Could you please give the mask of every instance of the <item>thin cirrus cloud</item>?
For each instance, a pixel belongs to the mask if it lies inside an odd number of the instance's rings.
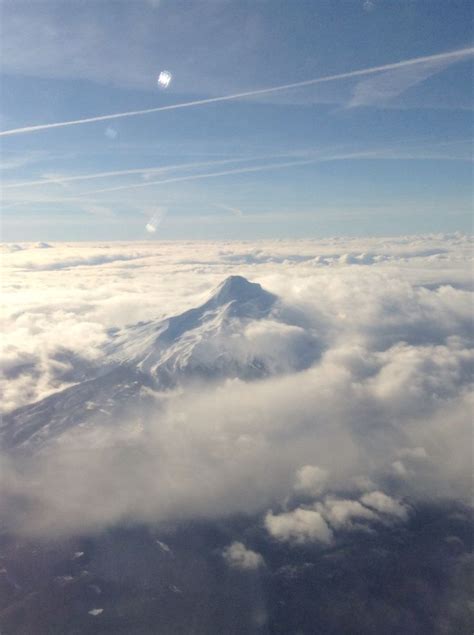
[[[222,210],[230,212],[235,215],[239,217],[243,217],[244,215],[241,209],[237,208],[237,207],[219,203],[215,203],[214,206],[215,207]]]
[[[22,188],[21,201],[4,199],[4,203],[10,207],[39,201],[36,194],[33,202],[23,191],[25,188],[42,186],[61,185],[89,180],[140,174],[147,177],[156,174],[165,174],[169,172],[222,165],[257,162],[271,159],[272,163],[267,163],[220,171],[189,174],[156,180],[149,180],[117,186],[85,191],[69,196],[48,196],[42,200],[49,203],[79,200],[93,195],[190,181],[275,170],[332,161],[357,160],[417,160],[421,159],[436,160],[473,161],[467,148],[455,148],[454,152],[448,148],[448,153],[443,146],[451,144],[445,142],[436,144],[426,143],[412,147],[404,145],[403,150],[398,147],[365,149],[357,151],[345,151],[341,148],[339,152],[326,152],[313,149],[299,150],[278,154],[219,160],[178,164],[166,166],[129,169],[69,176],[56,175],[30,181],[23,181],[3,184],[4,193],[8,190],[17,191]],[[213,203],[214,206],[242,217],[244,213],[240,209],[220,203]],[[302,157],[294,161],[278,162],[278,160],[292,157]]]
[[[405,66],[393,69],[388,72],[380,73],[366,78],[357,83],[352,92],[352,96],[347,105],[348,108],[377,104],[384,104],[400,95],[410,88],[422,82],[445,69],[454,61],[449,57],[440,58],[436,55],[433,59],[428,59],[423,63],[410,66]]]
[[[402,69],[410,69],[416,66],[424,66],[428,64],[431,69],[430,74],[444,68],[448,65],[471,57],[474,53],[474,47],[470,47],[433,55],[414,58],[389,64],[350,71],[277,86],[241,92],[233,94],[197,100],[140,110],[109,114],[73,120],[34,125],[0,131],[0,136],[8,136],[36,132],[56,128],[73,126],[128,117],[139,116],[165,111],[187,108],[214,103],[234,100],[242,98],[274,93],[317,84],[363,76],[367,76],[383,72],[398,71]],[[352,105],[357,104],[357,99]],[[400,87],[399,92],[404,89]],[[418,79],[415,83],[422,80]]]
[[[207,173],[201,173],[143,182],[93,190],[81,193],[71,198],[70,200],[92,195],[101,194],[173,183],[190,181],[266,171],[276,170],[325,162],[355,159],[404,159],[411,160],[422,158],[436,160],[451,159],[440,153],[419,154],[419,152],[411,153],[407,150],[403,153],[394,151],[390,149],[374,150],[331,154],[325,155],[321,154],[305,159],[276,163],[267,163],[259,165]],[[452,157],[451,160],[466,160],[466,157]],[[280,158],[284,155],[274,155],[273,159]]]
[[[87,174],[61,177],[62,176],[47,177],[30,181],[22,181],[3,185],[3,189],[11,189],[49,185],[52,183],[67,183],[72,182],[130,175],[139,174],[154,174],[176,170],[192,169],[194,168],[233,163],[249,162],[255,160],[259,160],[270,157],[247,157],[245,158],[239,158],[176,164],[165,166],[156,166],[114,171],[99,172]]]
[[[306,149],[268,155],[269,154],[205,161],[183,163],[161,166],[155,166],[140,168],[134,168],[123,170],[100,172],[70,176],[52,175],[45,175],[40,179],[36,179],[29,181],[19,181],[11,183],[3,183],[3,189],[14,189],[50,185],[53,183],[60,184],[89,180],[141,174],[145,177],[149,175],[182,170],[187,170],[217,165],[222,165],[240,163],[249,163],[259,161],[280,159],[301,156],[320,156],[315,149]],[[156,183],[148,181],[149,185]]]
[[[223,171],[190,175],[185,176],[133,184],[84,192],[67,200],[73,200],[80,198],[101,193],[106,193],[146,187],[157,185],[162,185],[171,183],[189,181],[226,176],[273,170],[297,166],[307,165],[330,159],[312,158],[309,159],[279,163],[275,163]]]

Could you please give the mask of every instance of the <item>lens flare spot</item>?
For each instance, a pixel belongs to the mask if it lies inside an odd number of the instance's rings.
[[[161,71],[158,77],[157,82],[158,86],[162,88],[168,88],[172,80],[172,74],[168,71],[165,70]]]

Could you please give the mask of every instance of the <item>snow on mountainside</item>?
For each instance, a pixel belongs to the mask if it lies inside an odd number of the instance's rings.
[[[231,276],[224,281],[205,304],[168,319],[138,324],[110,331],[110,341],[104,346],[102,362],[93,370],[89,378],[33,404],[25,406],[5,416],[0,428],[0,440],[3,448],[29,450],[40,448],[76,426],[92,425],[97,421],[123,419],[128,415],[137,421],[157,405],[157,395],[186,381],[222,380],[227,378],[256,379],[275,374],[301,370],[311,365],[321,352],[316,334],[298,324],[294,313],[290,319],[278,297],[240,276]]]
[[[183,372],[193,369],[206,373],[212,372],[213,368],[223,370],[226,361],[231,362],[228,355],[226,360],[226,344],[221,335],[234,336],[241,332],[243,326],[251,320],[257,320],[269,317],[278,298],[262,289],[260,285],[248,282],[245,278],[238,276],[231,276],[224,281],[206,303],[182,314],[157,323],[154,321],[125,328],[112,334],[112,340],[105,348],[106,355],[110,359],[133,364],[142,371],[165,380],[164,368],[169,374],[176,370]]]

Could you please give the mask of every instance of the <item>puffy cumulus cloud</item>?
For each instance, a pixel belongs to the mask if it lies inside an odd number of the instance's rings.
[[[326,496],[323,501],[316,501],[311,505],[299,506],[292,510],[274,515],[272,511],[268,512],[265,518],[265,526],[270,535],[279,540],[295,544],[314,543],[330,544],[337,540],[340,532],[357,531],[374,532],[378,528],[408,520],[409,507],[398,500],[379,491],[362,494],[359,500],[335,497],[330,495]]]
[[[354,380],[349,372],[323,360],[320,365],[298,374],[251,383],[233,380],[221,385],[155,395],[156,407],[142,415],[131,413],[90,429],[81,427],[63,436],[50,449],[26,464],[18,461],[12,467],[10,482],[3,480],[2,504],[6,504],[9,495],[25,497],[33,506],[22,506],[28,516],[15,519],[25,529],[42,532],[90,530],[127,519],[155,522],[174,518],[222,515],[241,511],[256,512],[272,500],[285,498],[293,488],[295,471],[314,462],[330,474],[327,485],[332,491],[347,489],[355,476],[363,475],[375,482],[383,482],[401,443],[405,449],[412,435],[414,448],[422,444],[430,449],[431,460],[421,462],[414,478],[397,484],[408,496],[432,495],[466,497],[470,490],[470,407],[463,411],[455,400],[434,418],[432,406],[420,412],[419,406],[408,418],[393,420],[391,411],[362,384],[350,385]],[[449,457],[454,454],[459,458],[453,463]],[[452,425],[446,429],[446,416]]]
[[[316,541],[325,544],[331,543],[333,539],[333,533],[321,514],[317,511],[310,509],[298,508],[290,512],[286,512],[275,515],[270,511],[265,518],[265,526],[268,531],[275,539],[292,543],[301,544]]]
[[[233,332],[230,337],[228,333],[214,335],[212,339],[207,339],[197,343],[194,348],[193,355],[199,363],[204,365],[210,361],[219,357],[232,359],[241,366],[252,364],[253,360],[264,360],[267,374],[274,375],[308,367],[319,356],[322,345],[317,335],[299,326],[286,324],[269,319],[263,319],[243,326],[242,330]]]
[[[416,407],[416,402],[421,399],[420,408],[425,408],[457,394],[460,386],[469,384],[469,379],[474,363],[474,351],[465,347],[457,340],[444,345],[410,346],[403,344],[397,345],[382,353],[380,370],[371,383],[375,396],[387,404],[392,404],[400,411],[404,410],[413,412]]]
[[[225,560],[230,567],[242,570],[253,570],[257,569],[265,563],[262,555],[248,548],[241,542],[235,541],[225,548],[222,553]]]
[[[238,272],[282,298],[286,323],[270,318],[248,324],[215,347],[246,362],[256,351],[269,362],[270,376],[258,381],[207,381],[162,392],[148,388],[136,409],[131,403],[113,418],[105,404],[102,419],[92,426],[83,421],[32,459],[2,457],[1,512],[13,528],[37,533],[89,531],[123,521],[156,522],[195,517],[216,517],[237,512],[262,513],[298,496],[313,505],[267,515],[265,524],[278,536],[298,543],[297,535],[328,537],[343,529],[407,518],[406,502],[434,497],[467,500],[471,494],[472,334],[469,239],[455,235],[417,238],[241,243],[54,244],[54,249],[38,249],[26,244],[15,250],[4,250],[5,307],[1,321],[8,345],[4,351],[2,385],[9,411],[78,383],[108,363],[103,346],[114,327],[175,315],[204,302],[211,290],[227,276]],[[363,268],[343,261],[342,254],[374,254]],[[319,348],[308,364],[295,365],[315,340]]]
[[[351,500],[327,498],[324,503],[317,506],[317,508],[334,529],[351,529],[362,526],[354,523],[353,521],[373,521],[378,519],[377,515],[358,501]]]
[[[127,413],[107,424],[108,416],[104,414],[104,423],[90,428],[80,426],[65,434],[47,450],[30,460],[16,462],[14,467],[15,495],[23,489],[28,498],[39,502],[28,522],[23,517],[17,521],[24,529],[40,532],[89,530],[130,518],[153,522],[185,517],[217,516],[237,512],[257,512],[274,499],[278,499],[291,491],[296,467],[316,456],[321,466],[337,454],[340,465],[333,470],[333,482],[342,481],[358,469],[360,450],[330,407],[332,379],[312,369],[299,374],[273,378],[255,383],[232,380],[217,386],[202,386],[152,396],[152,406],[140,417],[139,413]],[[315,420],[316,403],[321,411]]]
[[[7,411],[35,401],[86,377],[88,372],[100,355],[100,347],[106,340],[106,330],[99,322],[79,321],[74,313],[58,310],[41,317],[32,313],[15,316],[12,324],[6,324],[4,331],[5,336],[0,346],[0,366],[1,374],[0,383],[3,394],[2,410]]]
[[[396,517],[402,519],[406,519],[408,515],[408,510],[407,506],[382,492],[378,491],[374,491],[366,494],[361,497],[361,500],[363,504],[381,513]]]
[[[403,477],[407,475],[407,470],[403,462],[399,460],[392,462],[392,467],[395,474],[401,477]]]
[[[318,496],[323,490],[327,481],[328,475],[327,471],[317,466],[311,465],[304,465],[297,471],[294,488],[296,492],[300,492],[312,496]]]
[[[45,242],[39,242],[37,243],[3,243],[0,247],[0,253],[11,253],[24,250],[33,249],[48,249],[54,246],[50,244]]]

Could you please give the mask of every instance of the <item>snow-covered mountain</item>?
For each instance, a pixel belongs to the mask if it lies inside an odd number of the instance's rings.
[[[184,374],[199,374],[204,376],[245,375],[256,365],[260,373],[263,361],[255,357],[238,364],[239,348],[228,343],[230,339],[239,337],[251,321],[269,319],[277,300],[276,296],[262,289],[260,285],[248,282],[244,277],[232,276],[224,281],[204,305],[163,321],[142,323],[111,333],[111,341],[105,348],[107,358],[121,363],[132,364],[141,371],[151,375],[158,380],[161,386],[171,384]]]
[[[156,395],[184,383],[238,378],[247,381],[281,373],[298,371],[307,367],[319,356],[320,348],[317,335],[300,324],[296,313],[287,310],[278,297],[240,276],[231,276],[224,281],[204,304],[168,319],[146,322],[110,331],[110,339],[104,347],[102,360],[90,373],[90,377],[35,403],[20,408],[5,416],[0,428],[0,438],[3,449],[31,450],[41,448],[75,426],[93,425],[97,421],[114,421],[127,415],[135,420],[145,416],[146,411],[157,403]]]

